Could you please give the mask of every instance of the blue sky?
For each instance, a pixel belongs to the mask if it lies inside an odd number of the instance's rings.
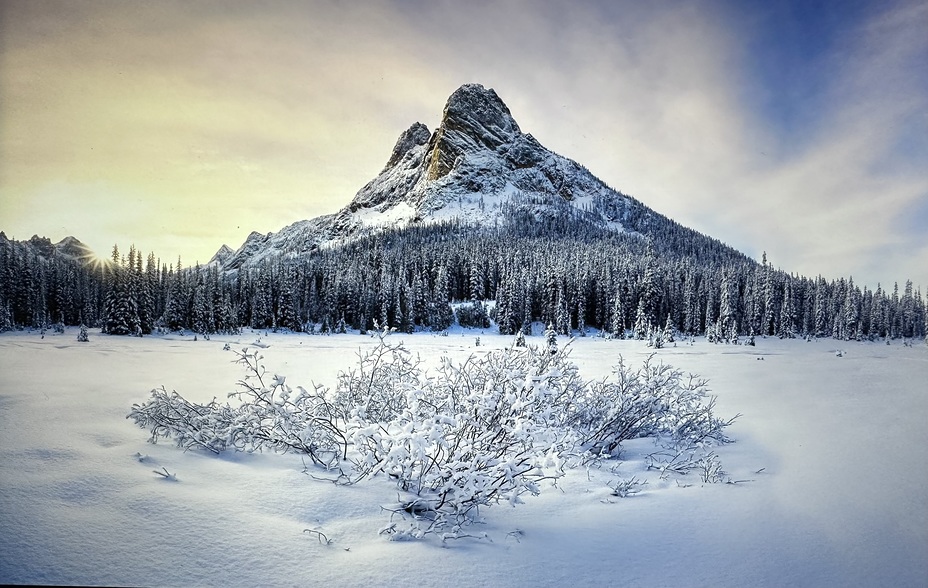
[[[397,135],[417,120],[435,128],[447,96],[462,83],[477,82],[496,89],[523,128],[552,150],[581,162],[606,182],[680,222],[730,244],[759,259],[764,250],[774,265],[804,275],[849,276],[872,287],[910,279],[928,289],[928,5],[924,2],[527,2],[174,2],[173,3],[3,1],[0,14],[0,228],[14,238],[77,236],[105,255],[115,242],[186,262],[206,261],[223,242],[237,248],[250,231],[273,232],[291,222],[338,210],[383,167]]]

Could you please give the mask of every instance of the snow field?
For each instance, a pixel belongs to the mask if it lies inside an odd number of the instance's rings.
[[[175,585],[505,585],[922,586],[928,584],[928,433],[923,423],[928,410],[928,348],[840,342],[758,339],[756,347],[679,343],[658,352],[665,362],[708,379],[721,417],[743,414],[726,432],[737,442],[714,449],[733,484],[702,484],[697,474],[665,480],[646,468],[645,456],[657,449],[649,439],[627,443],[624,459],[574,471],[516,508],[500,505],[480,511],[485,521],[466,530],[490,539],[460,539],[443,546],[435,537],[413,542],[390,542],[377,533],[391,518],[381,507],[397,503],[395,484],[381,478],[343,487],[309,478],[298,455],[183,452],[169,441],[147,444],[148,433],[124,418],[132,404],[146,400],[150,389],[163,385],[193,401],[223,400],[243,374],[225,344],[236,350],[260,341],[269,373],[286,374],[289,385],[334,384],[337,372],[356,363],[358,349],[374,347],[376,339],[355,335],[315,336],[254,333],[195,341],[190,336],[108,337],[91,331],[89,343],[77,343],[75,328],[63,334],[7,333],[0,336],[0,583]],[[456,359],[511,344],[511,337],[460,331],[444,337],[428,334],[394,335],[433,366],[444,353]],[[575,340],[571,357],[587,380],[606,376],[620,354],[634,367],[652,352],[640,341]],[[607,485],[634,476],[647,483],[637,495],[619,499]],[[333,542],[327,546],[305,528],[318,530]],[[176,475],[176,481],[154,474],[155,469]]]

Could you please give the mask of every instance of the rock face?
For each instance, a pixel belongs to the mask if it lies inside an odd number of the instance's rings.
[[[447,100],[439,128],[433,132],[417,121],[400,135],[382,172],[358,191],[350,203],[338,213],[295,223],[278,232],[265,235],[253,233],[235,253],[218,260],[225,269],[232,269],[258,261],[268,256],[300,255],[332,242],[351,238],[366,231],[415,223],[439,222],[456,218],[470,223],[494,225],[516,206],[535,215],[562,214],[565,205],[588,211],[595,210],[596,221],[623,231],[622,218],[632,209],[648,215],[651,211],[636,201],[611,189],[576,162],[549,151],[529,134],[523,133],[508,108],[495,91],[478,84],[467,84],[457,89]]]
[[[446,176],[465,155],[483,151],[496,152],[503,146],[514,142],[522,133],[507,107],[493,90],[477,84],[469,84],[461,87],[450,96],[445,106],[440,126],[429,141],[427,164],[427,179],[433,181]]]

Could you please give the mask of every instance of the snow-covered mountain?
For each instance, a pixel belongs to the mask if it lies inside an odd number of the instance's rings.
[[[217,252],[213,256],[208,263],[209,266],[215,264],[220,266],[226,261],[233,255],[234,255],[235,251],[227,245],[223,244]]]
[[[4,232],[0,232],[0,245],[9,246],[17,244],[43,258],[48,259],[56,258],[86,263],[95,258],[94,252],[85,244],[73,236],[68,236],[57,243],[52,243],[50,239],[34,235],[27,241],[15,241],[8,238]]]
[[[418,121],[400,135],[382,172],[356,193],[351,202],[337,213],[295,223],[273,234],[252,233],[233,255],[218,253],[215,258],[226,270],[254,264],[271,256],[297,256],[378,229],[439,222],[457,219],[470,224],[489,226],[505,222],[517,212],[540,216],[576,213],[618,231],[637,230],[626,221],[634,217],[636,227],[644,217],[660,216],[632,198],[611,189],[581,165],[546,149],[532,135],[523,132],[495,91],[473,83],[458,88],[447,100],[439,128],[432,132]]]

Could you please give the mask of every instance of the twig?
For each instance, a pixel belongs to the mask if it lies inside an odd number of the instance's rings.
[[[163,466],[163,472],[158,470],[153,470],[153,474],[154,473],[160,476],[165,479],[172,481],[177,481],[176,474],[172,474]]]
[[[303,533],[315,533],[320,544],[326,545],[330,545],[332,542],[325,534],[320,531],[313,529],[304,529]]]

